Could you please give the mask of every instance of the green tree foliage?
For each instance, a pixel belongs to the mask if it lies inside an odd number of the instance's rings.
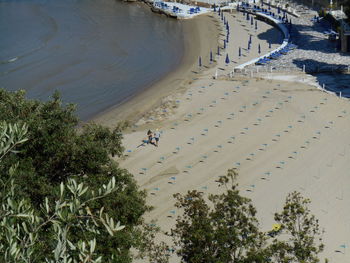
[[[260,230],[256,214],[256,210],[251,203],[250,199],[241,196],[234,181],[237,174],[236,170],[230,169],[227,176],[220,177],[219,183],[227,188],[222,194],[209,195],[207,202],[202,193],[197,191],[190,191],[185,195],[176,194],[176,207],[184,213],[177,218],[176,226],[172,231],[178,255],[182,258],[183,262],[196,263],[212,262],[243,263],[264,263],[268,262],[285,263],[314,263],[319,262],[318,255],[323,249],[321,234],[318,222],[310,212],[308,207],[310,200],[302,197],[300,193],[294,192],[288,195],[282,212],[274,214],[278,229],[265,233]]]
[[[189,192],[184,196],[179,194],[175,195],[177,200],[176,207],[183,210],[183,216],[179,216],[177,220],[176,227],[172,231],[176,244],[180,248],[177,252],[184,262],[198,263],[201,262],[266,262],[267,258],[262,249],[265,243],[265,238],[263,233],[259,231],[258,222],[255,216],[257,211],[252,205],[250,200],[240,195],[236,184],[232,183],[233,178],[236,174],[236,170],[230,170],[228,177],[221,177],[220,181],[226,188],[225,193],[209,196],[210,206],[205,200],[202,193],[194,190]]]
[[[302,197],[300,193],[296,192],[292,192],[287,196],[285,204],[281,213],[275,213],[275,221],[279,223],[281,226],[280,236],[286,238],[281,241],[276,239],[273,242],[272,249],[277,252],[274,256],[277,262],[286,263],[313,263],[320,262],[318,254],[323,251],[324,246],[322,243],[322,239],[321,235],[323,232],[320,228],[318,220],[311,213],[308,207],[310,200]]]
[[[44,256],[46,262],[69,262],[73,263],[84,262],[97,263],[112,257],[103,257],[95,252],[97,246],[95,238],[87,238],[89,233],[95,234],[99,232],[99,226],[104,227],[111,236],[125,227],[116,222],[105,213],[103,208],[92,211],[89,207],[89,203],[102,198],[116,191],[121,191],[116,186],[114,176],[108,183],[100,188],[97,193],[92,191],[82,183],[78,184],[74,179],[69,179],[66,185],[61,182],[59,197],[51,205],[47,197],[41,207],[40,211],[36,210],[28,199],[21,198],[16,194],[20,190],[14,178],[16,166],[9,168],[8,178],[1,178],[0,183],[0,262],[15,263],[30,262],[39,262],[40,252],[36,244],[42,241],[42,228],[50,232],[54,238],[50,244],[52,252]],[[0,165],[3,157],[11,153],[16,153],[15,148],[26,141],[27,125],[8,124],[3,121],[0,125]],[[82,229],[86,234],[83,239],[76,240],[72,242],[69,237],[72,236],[71,232],[78,228]]]
[[[110,156],[121,156],[123,149],[121,142],[122,136],[121,132],[125,125],[122,124],[111,130],[95,124],[87,124],[77,130],[78,121],[74,114],[75,109],[74,105],[63,105],[58,94],[54,94],[52,100],[45,102],[25,99],[24,90],[12,93],[0,89],[0,120],[9,123],[25,123],[28,127],[28,142],[21,146],[21,151],[17,154],[4,156],[0,168],[2,179],[6,180],[7,171],[14,165],[18,164],[14,178],[18,185],[17,195],[30,201],[34,209],[39,210],[47,198],[50,204],[56,200],[59,193],[60,183],[74,179],[78,185],[83,182],[90,190],[97,193],[101,185],[106,184],[114,177],[116,186],[119,190],[111,193],[99,199],[90,200],[89,206],[92,212],[104,207],[104,212],[113,218],[117,218],[126,228],[116,236],[110,237],[104,226],[99,228],[100,234],[94,236],[98,244],[104,244],[95,248],[96,252],[102,255],[118,254],[118,257],[110,262],[131,262],[130,248],[139,246],[141,234],[138,228],[142,223],[142,215],[149,209],[145,204],[145,193],[139,190],[132,176],[126,170],[119,168],[117,163]],[[49,242],[53,234],[46,229],[42,229],[44,239],[38,243],[42,256],[51,252]],[[74,242],[89,234],[77,227],[74,231],[74,236],[68,237]],[[93,239],[92,235],[88,238]]]

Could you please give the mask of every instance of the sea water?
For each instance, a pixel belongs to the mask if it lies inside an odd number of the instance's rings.
[[[64,102],[77,104],[77,114],[83,120],[87,120],[100,113],[127,100],[164,76],[178,66],[183,55],[183,24],[177,20],[154,14],[146,6],[139,4],[128,4],[115,0],[0,0],[0,87],[10,91],[25,89],[28,97],[43,100],[48,100],[55,90],[59,91]]]

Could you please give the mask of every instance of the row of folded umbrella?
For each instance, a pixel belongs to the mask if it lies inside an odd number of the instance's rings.
[[[295,44],[289,43],[287,46],[282,49],[278,51],[274,52],[267,56],[258,60],[255,64],[258,65],[264,65],[271,61],[271,60],[275,60],[293,50],[297,48],[297,47]]]
[[[157,7],[164,9],[169,9],[172,7],[166,4],[167,3],[160,2],[156,2],[153,4]],[[189,14],[193,14],[198,13],[201,11],[200,7],[196,6],[198,7],[190,8],[188,11]],[[176,6],[172,6],[174,7],[170,10],[175,13],[179,13],[183,12],[183,10]]]

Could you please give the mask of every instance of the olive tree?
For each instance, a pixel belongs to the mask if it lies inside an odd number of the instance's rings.
[[[41,257],[36,256],[40,253],[38,243],[42,242],[42,233],[46,231],[51,233],[48,246],[53,252],[45,255],[45,262],[69,262],[73,263],[84,262],[98,263],[108,261],[108,258],[104,258],[94,250],[102,244],[97,244],[95,236],[100,234],[99,226],[103,226],[111,237],[118,231],[123,230],[124,226],[104,212],[104,208],[91,210],[89,204],[95,200],[103,198],[116,191],[122,191],[116,184],[114,176],[107,184],[102,186],[95,192],[82,183],[77,183],[75,179],[70,179],[65,183],[61,182],[59,197],[52,203],[47,197],[41,205],[39,211],[34,208],[28,199],[18,197],[17,192],[19,190],[14,175],[16,171],[16,165],[9,169],[8,176],[1,176],[0,195],[0,262],[19,263],[41,262]],[[27,140],[27,126],[2,122],[0,126],[0,166],[2,157],[18,152],[18,146]],[[71,239],[76,228],[82,229],[86,234],[84,239]]]
[[[320,227],[319,222],[309,209],[310,199],[305,198],[298,192],[291,192],[287,197],[282,212],[276,213],[274,217],[276,222],[280,224],[281,228],[278,233],[278,238],[274,239],[271,248],[273,256],[276,262],[287,263],[314,263],[319,262],[318,254],[323,251],[324,247],[322,240],[322,235],[323,231]]]
[[[258,221],[256,218],[256,210],[251,203],[251,200],[240,195],[237,185],[234,182],[234,178],[237,174],[236,170],[230,169],[227,176],[221,177],[219,181],[226,189],[222,194],[213,194],[208,197],[210,204],[204,199],[203,193],[194,190],[189,192],[185,195],[176,194],[176,207],[182,210],[184,214],[177,218],[176,227],[172,231],[177,247],[177,254],[181,257],[184,262],[259,262],[266,262],[267,256],[264,250],[266,236],[259,230]]]

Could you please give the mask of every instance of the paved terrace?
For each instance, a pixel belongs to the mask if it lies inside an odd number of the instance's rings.
[[[297,12],[301,15],[300,18],[296,18],[292,17],[293,26],[291,32],[291,39],[294,44],[298,45],[298,49],[293,51],[288,54],[281,57],[277,60],[272,61],[267,65],[277,69],[282,68],[290,68],[291,71],[295,70],[302,71],[304,64],[306,72],[315,72],[324,70],[330,70],[333,68],[342,68],[346,69],[350,64],[350,53],[340,53],[336,47],[336,42],[329,41],[327,36],[323,32],[330,29],[330,25],[326,21],[321,19],[319,23],[312,21],[315,15],[318,16],[317,12],[309,9],[303,6],[296,6]]]

